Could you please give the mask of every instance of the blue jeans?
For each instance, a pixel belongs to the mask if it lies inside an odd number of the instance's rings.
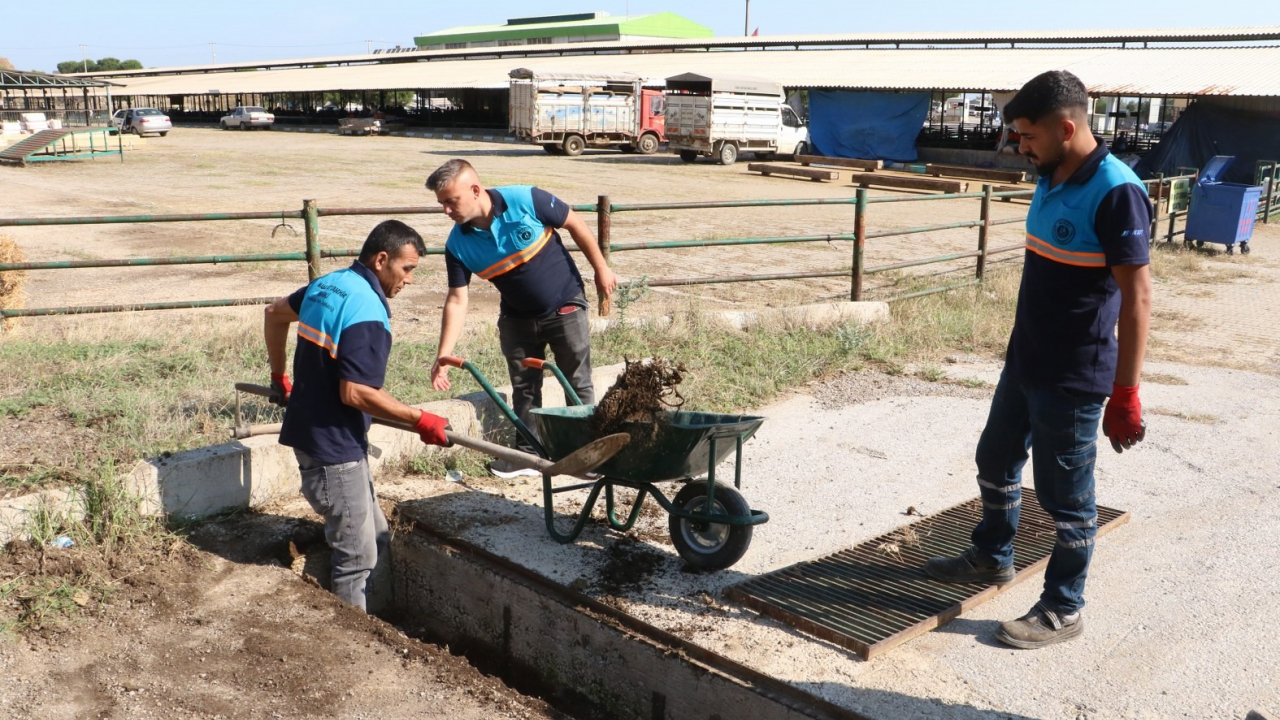
[[[986,425],[975,452],[984,517],[971,534],[973,545],[1003,568],[1014,563],[1012,542],[1019,522],[1021,501],[1021,472],[1031,450],[1036,498],[1055,524],[1056,540],[1046,569],[1041,602],[1060,613],[1070,614],[1084,606],[1083,592],[1097,527],[1094,473],[1097,434],[1105,396],[1050,387],[1028,387],[1009,377],[1007,367],[997,386]]]
[[[325,465],[299,450],[295,450],[302,478],[302,492],[314,510],[324,518],[326,542],[331,550],[331,591],[343,601],[365,611],[367,597],[371,589],[371,576],[379,558],[388,550],[390,538],[388,524],[375,496],[370,469],[366,459],[334,465]]]

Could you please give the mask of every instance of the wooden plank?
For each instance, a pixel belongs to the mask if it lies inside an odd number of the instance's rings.
[[[948,176],[1004,182],[1023,182],[1025,178],[1025,173],[1021,171],[991,169],[928,163],[926,167],[926,174],[938,177],[943,175]]]
[[[967,192],[968,183],[962,181],[888,175],[878,173],[870,174],[852,175],[850,179],[851,184],[862,187],[875,186],[907,189],[935,191],[950,194]]]
[[[997,185],[992,188],[993,193],[1016,192],[1030,192],[1035,190],[1031,187],[1011,185]],[[1031,202],[1032,195],[1027,195],[1014,198],[1008,197],[999,198],[1001,201],[1008,202],[1015,200]]]
[[[878,160],[867,160],[808,155],[795,155],[795,161],[806,166],[813,164],[845,167],[867,171],[875,171],[883,168],[883,162]]]
[[[747,168],[749,172],[759,172],[766,177],[772,174],[787,175],[805,178],[815,181],[839,180],[839,172],[833,171],[766,163],[750,163]]]

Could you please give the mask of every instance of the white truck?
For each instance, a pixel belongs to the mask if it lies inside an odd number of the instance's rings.
[[[539,144],[549,153],[576,156],[588,147],[616,148],[629,153],[653,154],[663,140],[663,95],[660,91],[643,89],[641,77],[630,74],[600,74],[542,71],[518,68],[510,71],[509,116],[509,131],[527,142]]]
[[[808,129],[785,100],[782,85],[769,79],[731,76],[709,76],[691,73],[666,78],[666,132],[670,150],[678,153],[683,161],[692,162],[699,156],[713,156],[722,166],[734,163],[741,152],[752,151],[762,160],[777,154],[806,154],[810,146]]]

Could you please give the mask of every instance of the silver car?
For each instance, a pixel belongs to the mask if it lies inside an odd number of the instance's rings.
[[[158,133],[161,137],[166,136],[172,128],[171,120],[168,116],[154,108],[127,108],[117,111],[112,118],[112,123],[116,130],[122,133],[131,132],[139,136],[149,133]]]
[[[229,115],[222,117],[220,121],[220,127],[224,130],[234,128],[244,130],[259,128],[270,130],[274,121],[274,115],[261,107],[253,106],[238,107]]]

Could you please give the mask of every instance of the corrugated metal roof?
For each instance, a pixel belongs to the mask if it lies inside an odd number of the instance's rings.
[[[258,61],[77,74],[81,77],[124,77],[186,72],[210,72],[239,69],[421,60],[443,60],[481,56],[527,57],[540,54],[557,56],[566,53],[626,53],[631,50],[718,48],[746,48],[881,45],[970,45],[1023,43],[1034,44],[1136,43],[1145,42],[1171,43],[1256,42],[1280,39],[1280,25],[1213,28],[1176,28],[940,33],[892,33],[785,35],[683,39],[656,38],[621,41],[403,52],[390,54],[362,54],[286,60]]]
[[[753,75],[770,78],[790,87],[898,90],[1015,90],[1032,77],[1046,70],[1065,69],[1074,72],[1096,94],[1280,96],[1280,47],[1233,47],[1229,48],[1085,49],[884,49],[681,53],[569,56],[555,59],[557,69],[587,73],[633,73],[646,78],[646,85],[661,85],[664,78],[686,72],[706,74]],[[391,64],[119,79],[126,86],[113,95],[178,95],[339,91],[489,88],[507,87],[509,71],[520,64],[511,58]]]

